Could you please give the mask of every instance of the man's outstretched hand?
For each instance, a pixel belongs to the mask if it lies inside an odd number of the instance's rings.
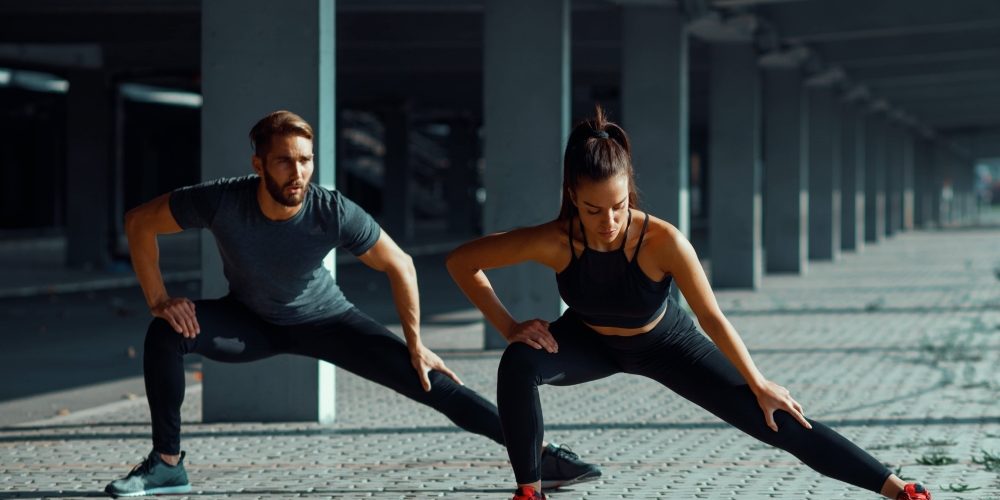
[[[429,372],[432,370],[438,371],[448,376],[460,385],[464,385],[457,375],[446,366],[439,356],[432,351],[421,344],[414,348],[410,348],[411,362],[413,366],[418,373],[423,390],[430,392],[431,388],[431,384],[429,380]]]

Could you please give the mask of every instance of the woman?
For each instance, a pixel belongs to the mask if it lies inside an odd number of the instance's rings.
[[[501,360],[498,379],[498,404],[508,452],[518,486],[513,500],[544,499],[539,482],[539,450],[544,428],[537,388],[539,384],[574,385],[622,372],[650,377],[755,438],[790,452],[822,474],[899,500],[930,500],[931,494],[918,484],[906,484],[870,455],[824,425],[806,418],[800,405],[785,388],[765,378],[756,367],[737,332],[721,312],[695,252],[682,233],[669,223],[638,210],[628,136],[597,107],[596,116],[575,126],[569,138],[564,157],[562,205],[558,219],[541,225],[487,236],[458,247],[448,258],[448,270],[466,295],[510,343]],[[483,271],[533,260],[554,270],[560,293],[570,309],[552,324],[540,319],[520,321],[512,317],[497,297]],[[671,283],[676,282],[711,342],[699,333],[693,322],[670,296]]]

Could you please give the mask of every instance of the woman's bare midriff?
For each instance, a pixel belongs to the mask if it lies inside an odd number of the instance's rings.
[[[633,336],[649,332],[662,320],[666,312],[666,307],[664,310],[655,320],[642,327],[636,328],[625,328],[591,325],[585,322],[583,323],[600,334],[612,336]]]

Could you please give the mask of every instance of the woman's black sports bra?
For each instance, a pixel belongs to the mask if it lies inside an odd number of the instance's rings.
[[[625,328],[639,328],[647,325],[659,317],[666,307],[672,281],[670,275],[658,282],[651,280],[638,265],[637,257],[648,225],[649,215],[645,215],[639,240],[631,260],[627,258],[624,249],[632,216],[629,210],[625,237],[620,248],[614,251],[603,252],[590,249],[581,223],[581,232],[584,244],[584,251],[577,257],[573,248],[573,229],[572,218],[569,223],[569,237],[571,260],[568,266],[556,275],[559,292],[564,302],[589,325]]]

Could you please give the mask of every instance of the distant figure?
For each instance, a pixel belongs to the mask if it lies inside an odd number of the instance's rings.
[[[487,236],[458,247],[448,258],[448,271],[470,300],[510,343],[500,361],[497,402],[518,489],[513,500],[544,499],[539,447],[543,437],[543,420],[538,385],[575,385],[622,372],[650,377],[758,440],[788,451],[824,475],[900,500],[930,500],[931,494],[918,484],[906,484],[877,460],[829,428],[804,416],[802,407],[783,386],[766,379],[755,366],[740,336],[721,312],[695,252],[683,234],[671,224],[638,210],[628,136],[620,126],[607,120],[599,106],[594,117],[575,126],[565,149],[561,212],[556,219],[545,224]],[[570,308],[552,324],[540,318],[522,321],[511,316],[496,295],[483,271],[527,261],[538,262],[554,270],[561,297]],[[711,341],[707,340],[669,294],[675,280]]]
[[[289,111],[277,111],[261,119],[250,131],[254,175],[216,180],[176,190],[129,211],[126,217],[126,228],[133,265],[153,317],[145,338],[144,376],[152,420],[153,450],[123,479],[113,481],[104,490],[113,497],[187,492],[192,490],[182,463],[185,455],[180,448],[180,410],[184,395],[183,355],[195,353],[220,362],[248,362],[284,353],[320,358],[440,411],[460,427],[504,444],[504,438],[496,407],[466,386],[420,339],[420,314],[416,274],[412,261],[363,209],[341,194],[309,183],[313,173],[313,131],[308,123]],[[216,239],[231,292],[221,299],[193,301],[168,295],[159,268],[156,235],[207,227]],[[348,301],[322,261],[334,247],[346,249],[371,268],[386,273],[404,331],[405,343]],[[582,461],[566,447],[539,443],[545,482],[554,487],[597,478],[601,470]]]

